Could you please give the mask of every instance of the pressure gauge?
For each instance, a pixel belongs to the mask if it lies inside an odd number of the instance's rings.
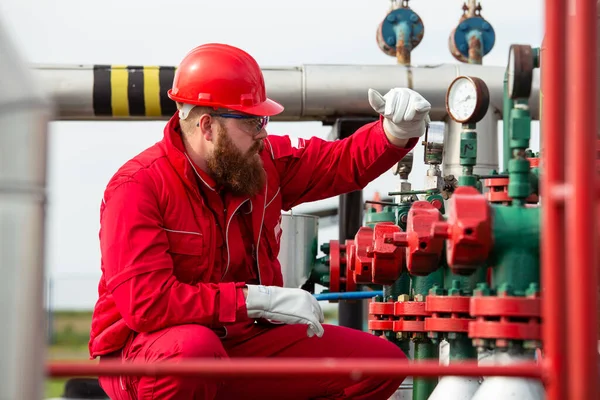
[[[511,45],[509,52],[507,71],[507,86],[508,94],[511,99],[526,99],[530,97],[533,77],[534,63],[535,62],[532,47],[528,45]]]
[[[486,84],[480,79],[475,77],[461,76],[455,79],[449,86],[446,96],[446,108],[448,113],[453,120],[460,123],[477,123],[484,117],[487,112],[489,105],[489,91]]]

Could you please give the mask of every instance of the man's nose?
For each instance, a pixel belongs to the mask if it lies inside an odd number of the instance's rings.
[[[260,141],[265,140],[268,135],[266,131],[267,130],[263,128],[254,138],[255,140]]]

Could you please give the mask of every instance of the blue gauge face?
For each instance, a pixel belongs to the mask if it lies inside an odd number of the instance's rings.
[[[458,122],[467,122],[473,115],[477,107],[478,100],[476,84],[466,77],[455,80],[449,90],[448,99],[448,111],[453,119]]]

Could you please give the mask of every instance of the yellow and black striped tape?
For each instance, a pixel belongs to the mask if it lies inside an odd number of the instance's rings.
[[[175,67],[149,66],[95,65],[93,69],[93,107],[95,116],[130,117],[171,117],[176,110],[175,102],[168,98],[167,92],[172,86],[175,71]]]

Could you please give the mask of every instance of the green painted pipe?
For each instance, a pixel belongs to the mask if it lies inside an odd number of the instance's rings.
[[[514,104],[513,100],[508,96],[508,73],[505,71],[504,80],[503,103],[503,164],[502,166],[504,173],[507,173],[509,161],[512,157],[512,152],[510,146],[510,113],[513,108]]]
[[[427,400],[435,388],[438,382],[438,378],[413,378],[413,391],[412,400]],[[439,353],[438,346],[434,344],[428,339],[425,339],[415,342],[414,356],[415,360],[434,359],[439,359]]]
[[[411,292],[414,298],[421,296],[425,297],[434,286],[442,287],[444,279],[443,268],[441,268],[426,276],[411,276],[411,284],[412,282]],[[420,337],[414,340],[414,360],[435,359],[439,359],[439,348],[437,343],[435,344],[428,338]],[[438,379],[433,379],[413,378],[413,400],[427,400],[437,385]]]
[[[492,205],[493,218],[494,224],[493,228],[494,244],[489,260],[490,265],[493,266],[493,280],[494,288],[509,285],[514,291],[514,295],[524,295],[532,283],[540,285],[540,266],[539,262],[540,252],[539,244],[540,232],[540,207],[530,208],[515,206],[505,207],[507,206]]]
[[[451,362],[469,361],[477,359],[477,350],[472,344],[471,340],[465,332],[460,334],[451,334],[447,339],[449,346],[449,358]]]
[[[411,276],[412,285],[411,290],[413,297],[417,295],[427,296],[431,288],[433,288],[435,284],[439,287],[443,287],[444,277],[444,273],[443,268],[440,268],[426,276]]]
[[[405,294],[409,294],[410,288],[410,277],[407,272],[403,272],[400,277],[391,285],[383,286],[384,299],[387,300],[397,301],[398,296]],[[397,339],[395,333],[387,330],[384,335],[392,342],[402,349],[406,356],[409,357],[410,349],[410,339],[407,338],[402,340]]]

